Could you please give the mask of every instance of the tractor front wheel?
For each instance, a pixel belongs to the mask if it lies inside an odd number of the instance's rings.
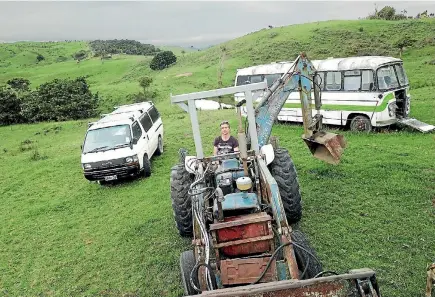
[[[287,149],[283,148],[277,148],[274,153],[275,157],[271,164],[269,165],[271,173],[278,185],[281,198],[285,211],[288,223],[293,224],[299,222],[302,216],[301,194],[300,192],[296,169],[294,164]]]
[[[308,279],[312,278],[321,272],[322,272],[323,268],[321,263],[316,254],[315,250],[311,247],[309,242],[307,238],[304,233],[299,230],[292,229],[291,237],[294,247],[294,251],[296,259],[297,264],[300,272],[300,279]]]
[[[191,237],[193,234],[193,225],[192,218],[191,199],[188,193],[189,188],[193,181],[192,175],[185,170],[184,164],[177,164],[171,168],[170,182],[171,188],[171,197],[173,212],[174,217],[176,225],[180,235],[184,237]]]

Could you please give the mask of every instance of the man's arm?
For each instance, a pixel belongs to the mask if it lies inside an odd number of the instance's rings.
[[[217,154],[218,148],[215,146],[214,145],[213,154],[215,157]]]

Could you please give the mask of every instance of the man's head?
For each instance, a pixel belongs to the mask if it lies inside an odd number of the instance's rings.
[[[228,121],[223,121],[220,123],[221,135],[229,135],[230,133],[230,125]]]

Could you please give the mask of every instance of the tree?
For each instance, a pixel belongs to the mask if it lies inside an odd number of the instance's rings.
[[[21,113],[26,120],[30,122],[48,121],[76,120],[96,116],[99,98],[98,93],[93,96],[84,77],[79,77],[73,80],[58,79],[42,84],[34,91],[25,96],[21,108]]]
[[[394,20],[395,12],[395,8],[394,8],[390,6],[386,6],[382,8],[378,13],[379,18],[387,20]]]
[[[416,40],[408,36],[402,36],[401,38],[394,43],[394,46],[399,49],[399,54],[401,58],[403,52],[405,47],[408,47],[413,45],[416,41]]]
[[[37,62],[39,62],[46,59],[45,58],[43,55],[39,54],[38,54],[36,58],[37,60]]]
[[[145,76],[139,79],[139,84],[144,90],[144,92],[146,92],[148,88],[151,84],[153,80],[152,78],[148,76]]]
[[[27,91],[29,90],[30,82],[28,79],[22,78],[14,78],[7,81],[7,85],[8,85],[12,88],[18,91]]]
[[[2,87],[0,90],[0,125],[8,125],[22,122],[22,118],[20,114],[21,110],[21,101],[16,92],[9,88]]]
[[[152,60],[150,64],[150,68],[153,70],[161,70],[168,67],[176,62],[177,59],[175,55],[172,51],[164,51],[157,53]]]

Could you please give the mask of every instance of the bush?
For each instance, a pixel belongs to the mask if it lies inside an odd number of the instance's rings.
[[[41,85],[37,90],[30,93],[25,96],[21,107],[21,114],[28,122],[50,121],[74,120],[93,117],[97,115],[98,97],[98,93],[93,96],[84,77],[79,77],[74,80],[58,79]]]
[[[168,67],[176,62],[177,59],[175,55],[172,51],[164,51],[157,53],[152,60],[150,64],[150,68],[153,70],[161,70]]]
[[[7,85],[8,85],[12,88],[18,91],[27,91],[29,90],[30,82],[28,79],[22,78],[14,78],[7,81]]]
[[[21,101],[16,92],[9,88],[4,87],[0,89],[0,125],[8,125],[23,122],[23,119],[20,114],[21,110]]]

